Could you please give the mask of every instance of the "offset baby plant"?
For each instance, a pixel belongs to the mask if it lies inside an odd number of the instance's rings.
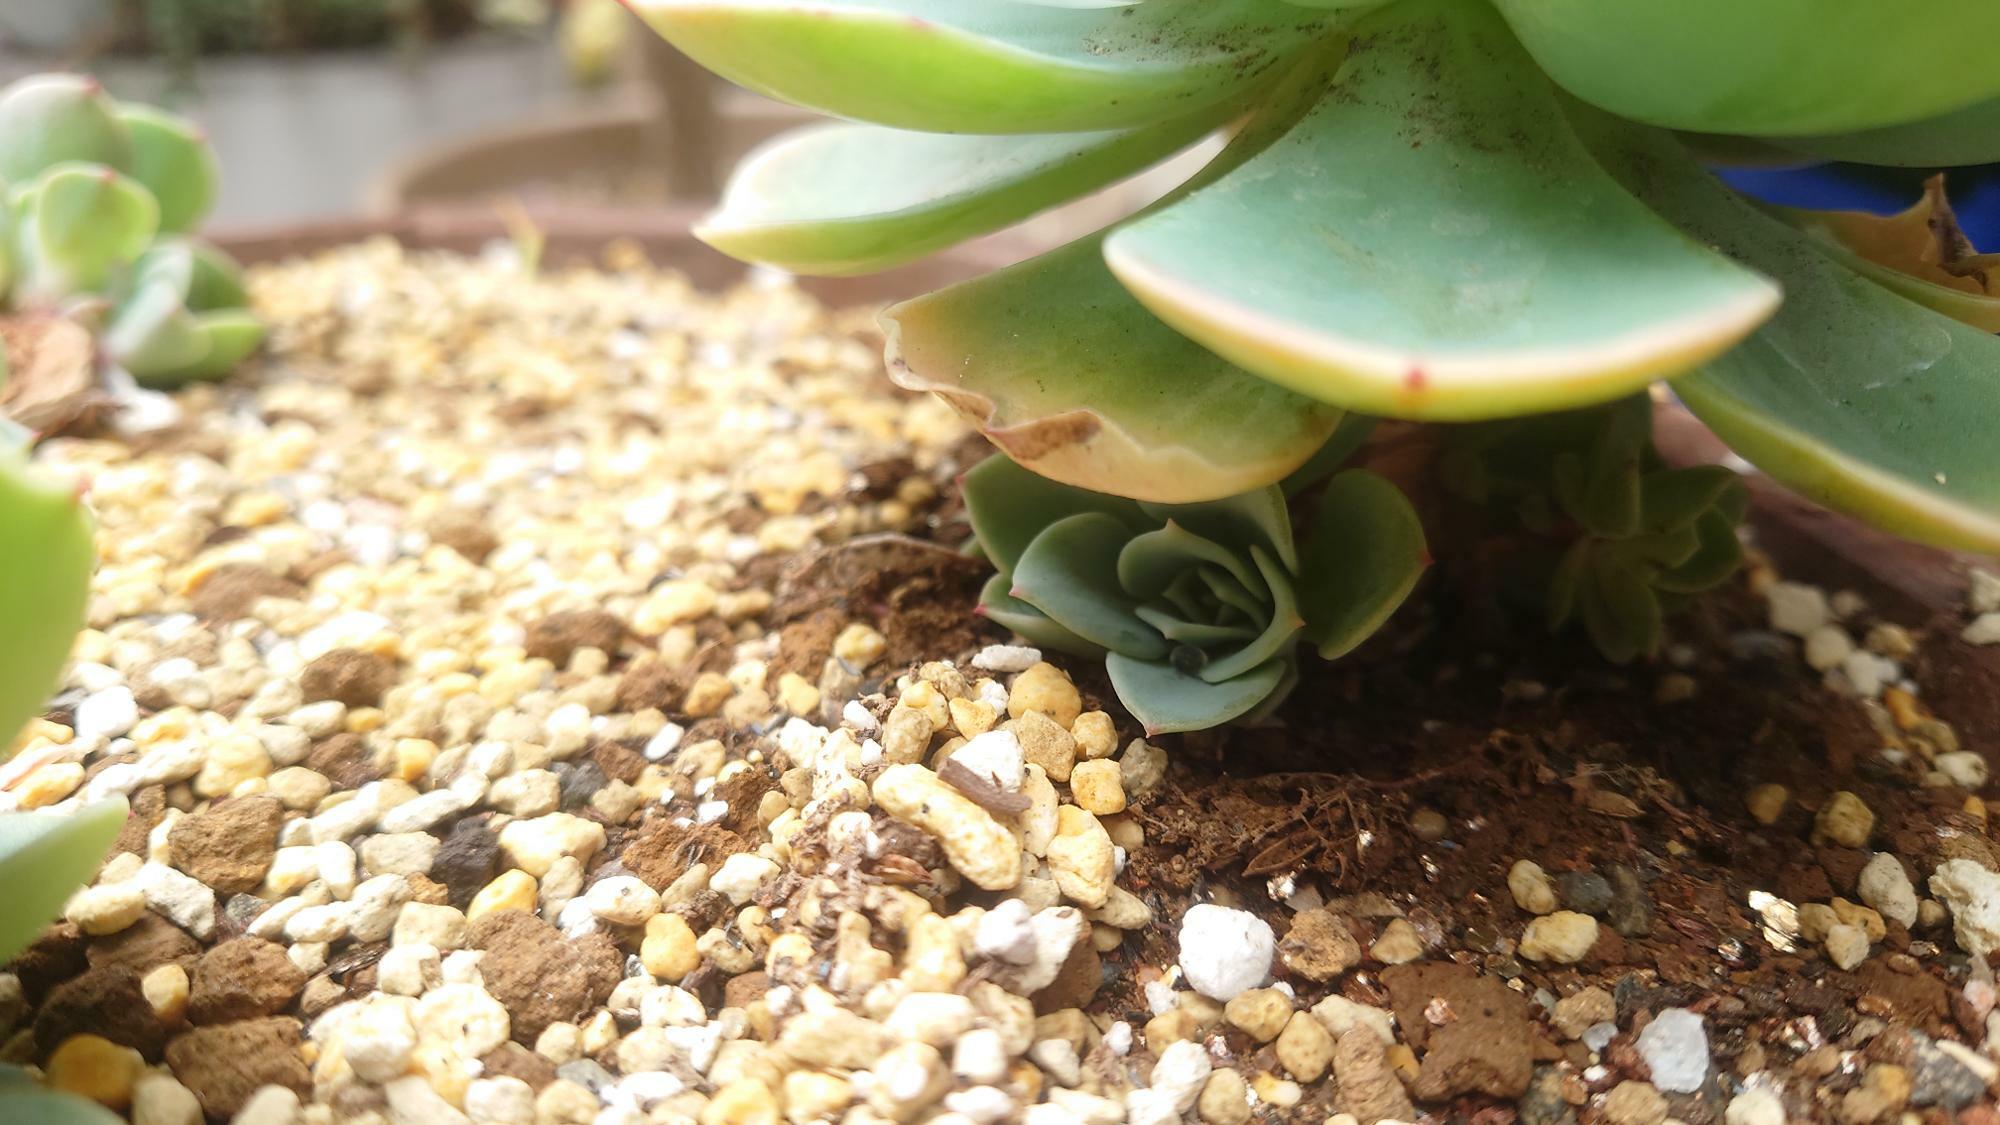
[[[1501,532],[1486,546],[1491,579],[1512,587],[1502,592],[1543,606],[1551,629],[1579,620],[1601,652],[1617,663],[1655,654],[1661,643],[1663,618],[1690,596],[1718,586],[1733,574],[1743,559],[1736,528],[1747,506],[1747,491],[1734,472],[1721,466],[1666,467],[1652,445],[1652,402],[1642,395],[1609,406],[1452,427],[1439,468],[1445,488],[1488,514],[1488,530]]]
[[[57,678],[82,619],[93,560],[91,521],[75,489],[47,480],[28,465],[25,435],[0,420],[0,641],[0,763],[12,753],[17,734],[41,709]],[[0,812],[0,965],[14,957],[59,913],[70,894],[93,875],[119,832],[126,810],[122,797],[69,812]],[[0,1121],[46,1122],[52,1124],[114,1122],[119,1119],[90,1103],[40,1089],[18,1072],[0,1066]]]
[[[850,274],[897,265],[1107,185],[1223,129],[1230,143],[1190,182],[1135,217],[1019,265],[894,307],[886,314],[892,372],[907,385],[941,392],[1022,466],[1067,485],[1171,505],[1216,500],[1277,483],[1313,455],[1347,413],[1461,423],[1605,405],[1661,380],[1745,458],[1812,498],[1925,543],[2000,550],[2000,350],[1987,297],[1869,256],[1810,216],[1764,210],[1715,181],[1692,153],[1742,152],[1930,167],[2000,160],[2000,68],[1940,62],[1938,42],[2000,43],[2000,3],[1965,0],[1243,0],[628,0],[662,35],[738,84],[845,119],[782,138],[746,161],[701,235],[730,254],[804,273]]]
[[[1268,711],[1281,702],[1298,680],[1298,648],[1304,642],[1328,660],[1343,655],[1368,637],[1402,603],[1427,561],[1421,527],[1409,503],[1395,486],[1366,470],[1348,470],[1327,481],[1304,543],[1296,542],[1284,492],[1275,485],[1222,500],[1181,504],[1143,502],[1063,485],[1031,473],[997,455],[967,473],[962,490],[979,547],[998,569],[980,599],[986,615],[1044,646],[1102,660],[1121,702],[1152,733],[1200,729]]]
[[[191,238],[212,205],[217,187],[217,162],[205,138],[190,123],[151,108],[116,104],[92,79],[54,73],[22,80],[0,92],[0,303],[16,314],[60,312],[96,330],[103,356],[147,385],[166,387],[224,376],[260,344],[263,328],[249,311],[235,265],[221,252]]]

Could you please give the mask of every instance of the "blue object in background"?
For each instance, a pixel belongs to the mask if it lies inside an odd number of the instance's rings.
[[[1783,205],[1824,210],[1859,210],[1888,215],[1907,209],[1919,200],[1928,171],[1843,164],[1830,164],[1798,169],[1719,169],[1722,180],[1750,196]],[[1964,231],[1978,250],[2000,250],[2000,164],[1948,170],[1946,181],[1948,195]]]

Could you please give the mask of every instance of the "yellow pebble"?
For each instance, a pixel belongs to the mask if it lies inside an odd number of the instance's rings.
[[[646,922],[640,953],[642,963],[648,974],[676,984],[700,965],[696,936],[682,915],[665,911],[654,916]]]
[[[345,729],[351,734],[367,734],[379,729],[386,723],[386,717],[380,709],[369,707],[349,709],[345,716]]]
[[[84,766],[73,762],[54,762],[37,768],[28,775],[15,790],[19,809],[30,810],[44,808],[66,798],[80,786],[85,776]]]
[[[1078,756],[1091,760],[1109,758],[1118,747],[1115,726],[1110,716],[1102,711],[1089,711],[1079,715],[1071,725],[1070,732],[1076,743]]]
[[[1052,664],[1040,661],[1019,675],[1009,692],[1008,709],[1010,717],[1018,719],[1030,711],[1039,711],[1066,730],[1079,716],[1082,710],[1080,694],[1068,677]]]
[[[787,672],[781,676],[778,686],[778,702],[783,709],[793,715],[808,715],[818,710],[821,694],[816,686],[795,672]]]
[[[141,981],[142,993],[162,1024],[171,1025],[179,1022],[185,1013],[189,995],[189,978],[185,969],[175,963],[169,962],[147,972]]]
[[[538,885],[534,877],[519,869],[511,869],[497,877],[475,895],[465,914],[469,922],[501,910],[516,909],[531,911],[536,908]]]
[[[862,623],[854,623],[847,626],[835,639],[832,649],[833,655],[855,670],[862,670],[881,659],[886,652],[887,646],[886,637],[871,627]]]
[[[133,1087],[146,1065],[138,1052],[95,1035],[79,1034],[66,1039],[51,1055],[46,1068],[48,1082],[54,1088],[92,1100],[112,1109],[123,1109],[130,1105]]]
[[[437,757],[439,750],[435,743],[427,739],[403,738],[397,740],[393,747],[393,766],[392,775],[404,781],[414,782],[423,777]]]
[[[993,705],[984,701],[967,698],[951,699],[948,704],[953,726],[965,737],[969,739],[991,730],[997,721],[997,712]]]
[[[703,1111],[700,1119],[703,1125],[778,1125],[780,1118],[776,1097],[764,1082],[751,1078],[743,1078],[730,1083],[717,1091]]]
[[[735,692],[735,688],[726,677],[714,672],[704,672],[697,677],[689,688],[683,702],[683,711],[692,718],[704,718],[714,715]]]

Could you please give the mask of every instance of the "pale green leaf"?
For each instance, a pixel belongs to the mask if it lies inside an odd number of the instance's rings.
[[[212,208],[219,186],[220,172],[217,159],[205,136],[192,122],[149,106],[127,105],[119,108],[119,116],[131,136],[133,149],[132,178],[147,189],[160,205],[160,230],[170,233],[192,233]]]
[[[969,522],[982,548],[1002,574],[1011,573],[1032,539],[1056,520],[1084,512],[1102,512],[1116,517],[1134,533],[1149,525],[1141,509],[1131,500],[1061,484],[1021,467],[1005,456],[991,456],[964,474],[961,487]]]
[[[1033,606],[1010,595],[1011,581],[1008,575],[995,573],[985,584],[981,594],[980,611],[986,617],[1040,646],[1091,658],[1102,658],[1105,648],[1087,641],[1055,622]]]
[[[1211,684],[1196,676],[1185,674],[1167,664],[1134,659],[1114,652],[1106,658],[1106,667],[1119,699],[1150,735],[1207,729],[1247,715],[1271,698],[1286,678],[1288,660],[1276,659],[1233,679]]]
[[[1030,604],[1061,625],[1091,643],[1144,660],[1161,659],[1170,650],[1163,638],[1135,614],[1137,603],[1118,583],[1117,562],[1120,550],[1133,532],[1113,516],[1086,512],[1056,521],[1035,537],[1013,568],[1011,595]]]
[[[1850,133],[1783,139],[1784,146],[1793,151],[1825,159],[1877,165],[1926,168],[1947,168],[2000,162],[2000,96],[1924,120]]]
[[[23,185],[61,163],[101,164],[124,172],[132,167],[134,146],[125,125],[118,119],[114,104],[94,79],[74,74],[52,73],[23,78],[0,91],[0,179]]]
[[[6,909],[0,912],[0,963],[6,962],[31,942],[60,911],[72,893],[92,877],[121,830],[127,810],[126,800],[120,796],[65,813],[44,812],[0,814],[0,887],[6,888]]]
[[[988,134],[1062,132],[1130,127],[1198,111],[1250,86],[1326,30],[1327,15],[1271,0],[1203,0],[1096,9],[1051,8],[1002,0],[630,0],[629,6],[672,43],[708,68],[751,90],[841,117],[907,129]]]
[[[1247,587],[1257,588],[1262,582],[1245,557],[1234,550],[1169,520],[1165,526],[1133,536],[1119,553],[1117,571],[1122,588],[1141,601],[1158,597],[1180,574],[1202,563],[1221,566]]]
[[[1281,479],[1305,461],[1332,435],[1343,413],[1242,371],[1157,321],[1109,274],[1099,251],[1102,237],[1094,236],[1015,266],[893,307],[884,314],[891,376],[904,387],[939,393],[1011,457],[1052,478],[1087,488],[1114,489],[1151,500],[1192,501],[1231,495]]]
[[[2000,458],[1993,455],[2000,417],[2000,340],[1905,299],[1847,269],[1822,250],[1823,244],[1747,203],[1708,176],[1668,136],[1578,111],[1602,158],[1645,201],[1686,230],[1783,282],[1787,298],[1781,314],[1742,345],[1673,385],[1678,394],[1723,440],[1770,475],[1816,501],[1923,543],[1978,551],[2000,551]]]
[[[1111,270],[1160,318],[1228,360],[1309,396],[1371,414],[1432,420],[1465,420],[1588,405],[1630,393],[1657,377],[1678,373],[1727,348],[1771,314],[1780,297],[1775,285],[1684,237],[1637,202],[1599,169],[1563,120],[1557,95],[1484,5],[1408,0],[1365,18],[1338,84],[1290,133],[1221,179],[1118,230],[1104,245]]]
[[[1155,520],[1175,522],[1203,536],[1241,550],[1253,545],[1261,545],[1273,553],[1289,572],[1300,564],[1291,527],[1290,512],[1283,492],[1274,485],[1220,499],[1190,504],[1142,503],[1141,507]]]
[[[985,136],[925,133],[848,122],[812,126],[784,135],[746,158],[735,170],[718,208],[695,229],[700,239],[732,256],[810,275],[849,275],[888,268],[1007,225],[1122,178],[1186,146],[1219,125],[1222,114],[1208,111],[1128,130],[1033,135]]]
[[[1300,607],[1306,622],[1306,637],[1326,660],[1341,657],[1374,634],[1403,602],[1430,561],[1421,522],[1400,488],[1374,473],[1357,469],[1339,473],[1328,483],[1307,534],[1297,586]]]
[[[1292,577],[1263,548],[1252,545],[1250,552],[1259,569],[1263,583],[1270,590],[1270,603],[1266,611],[1267,624],[1261,633],[1238,650],[1210,659],[1197,673],[1202,680],[1214,684],[1243,675],[1268,661],[1291,651],[1304,624],[1300,614]]]
[[[1760,136],[1846,132],[1931,118],[2000,94],[2000,70],[1974,51],[1959,58],[1955,45],[2000,43],[2000,7],[1989,0],[1931,0],[1918,4],[1888,0],[1495,0],[1522,41],[1552,78],[1583,99],[1624,117],[1678,129]]]
[[[90,519],[75,491],[47,480],[30,467],[23,451],[0,439],[0,639],[0,757],[4,757],[20,727],[40,712],[54,687],[74,637],[82,626],[94,556]]]

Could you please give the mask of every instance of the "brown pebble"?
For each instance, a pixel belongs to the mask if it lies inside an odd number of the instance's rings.
[[[305,762],[308,768],[326,777],[338,791],[356,789],[370,782],[382,779],[383,772],[374,761],[365,741],[361,736],[344,732],[335,734],[313,745]]]
[[[335,649],[311,661],[300,673],[299,686],[307,701],[338,701],[351,708],[376,706],[396,680],[396,669],[393,663],[380,655],[351,649]]]
[[[636,783],[648,764],[641,753],[620,743],[607,741],[598,743],[591,751],[591,757],[608,779],[631,784]]]
[[[573,941],[532,913],[505,909],[475,921],[468,931],[467,947],[485,952],[479,967],[487,991],[509,1009],[514,1040],[530,1047],[551,1022],[582,1022],[622,978],[623,959],[615,944],[604,934],[591,934]]]
[[[476,564],[483,563],[499,544],[499,539],[492,530],[484,513],[472,509],[459,507],[443,509],[425,523],[425,531],[434,542],[453,549],[467,560]]]
[[[106,965],[91,968],[51,991],[35,1018],[33,1031],[36,1048],[45,1055],[73,1035],[88,1032],[136,1050],[149,1059],[158,1058],[165,1034],[143,992],[140,972],[123,965]]]
[[[669,668],[656,658],[642,658],[634,663],[621,677],[617,697],[617,710],[631,712],[652,709],[667,712],[673,711],[687,689],[689,678],[686,674]]]
[[[257,1091],[267,1085],[285,1086],[305,1098],[311,1093],[311,1077],[300,1052],[300,1022],[287,1017],[274,1017],[196,1028],[175,1038],[166,1045],[166,1060],[175,1077],[195,1094],[210,1119],[227,1119],[234,1116]]]
[[[554,1064],[520,1044],[509,1040],[480,1058],[482,1076],[487,1078],[512,1077],[524,1082],[537,1091],[554,1081],[558,1075]]]
[[[210,622],[232,621],[250,615],[258,599],[266,597],[297,599],[305,592],[300,585],[259,565],[247,563],[230,563],[218,567],[207,575],[190,594],[190,605],[196,615]]]
[[[588,647],[598,649],[614,656],[628,632],[624,622],[608,612],[591,610],[554,613],[529,623],[525,631],[524,651],[531,658],[547,659],[558,669],[566,668],[576,649]]]
[[[24,994],[31,1003],[37,1003],[51,990],[83,971],[86,963],[85,938],[74,924],[64,921],[49,926],[5,966],[18,977]]]
[[[192,975],[187,1018],[196,1025],[224,1023],[282,1013],[301,992],[308,977],[290,961],[283,946],[257,938],[244,937],[221,943],[202,955]]]
[[[275,796],[255,795],[219,801],[205,810],[183,817],[167,834],[172,865],[223,895],[250,892],[260,885],[272,862],[282,821],[282,804]]]
[[[1294,973],[1316,982],[1325,982],[1353,967],[1362,960],[1362,952],[1344,918],[1323,908],[1301,912],[1294,917],[1290,928],[1278,947],[1278,954],[1283,964]]]
[[[163,964],[175,961],[191,971],[202,946],[197,940],[165,917],[149,910],[141,914],[136,922],[117,933],[91,939],[86,951],[90,965],[124,965],[144,973]]]

